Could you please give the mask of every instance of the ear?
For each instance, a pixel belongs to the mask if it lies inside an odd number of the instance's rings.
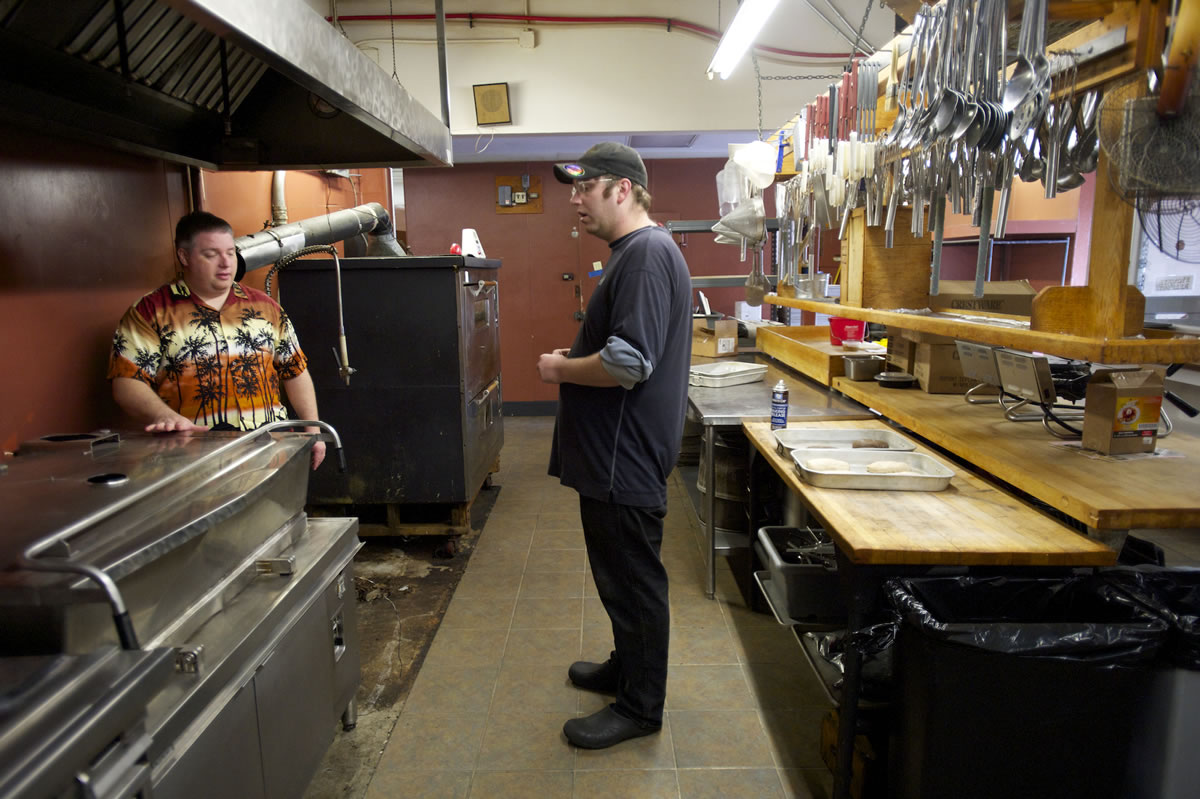
[[[185,270],[189,267],[188,258],[188,251],[180,246],[176,251],[177,258],[180,264]]]

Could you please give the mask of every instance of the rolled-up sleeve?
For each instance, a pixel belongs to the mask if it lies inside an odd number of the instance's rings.
[[[648,379],[653,372],[654,366],[644,355],[626,341],[616,336],[610,336],[604,348],[600,349],[600,358],[605,371],[616,380],[627,390]]]

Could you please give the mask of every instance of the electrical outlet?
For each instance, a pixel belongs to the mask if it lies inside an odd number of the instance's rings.
[[[514,191],[513,194],[513,201],[517,204],[523,204],[527,202],[527,193],[523,191]]]
[[[1045,356],[1036,356],[1029,353],[998,347],[995,351],[996,364],[1001,386],[1005,392],[1024,399],[1049,405],[1055,401],[1056,396],[1048,360]]]

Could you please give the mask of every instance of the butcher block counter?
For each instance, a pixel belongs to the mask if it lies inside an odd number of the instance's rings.
[[[894,491],[818,488],[803,481],[790,456],[779,454],[775,438],[768,422],[747,422],[742,426],[749,441],[821,522],[843,552],[853,563],[898,565],[1097,566],[1114,564],[1117,553],[1097,541],[1087,538],[919,444],[914,451],[930,456],[955,472],[948,487],[940,491]],[[879,421],[839,421],[790,425],[788,429],[846,427],[868,430],[887,430],[889,426]]]
[[[1158,442],[1158,453],[1169,452],[1178,457],[1154,457],[1120,461],[1092,456],[1049,435],[1039,423],[1005,421],[1002,410],[995,404],[968,405],[960,395],[935,395],[912,389],[886,389],[873,382],[858,382],[837,376],[832,387],[992,475],[1095,530],[1121,531],[1136,528],[1200,527],[1200,437],[1180,429]]]

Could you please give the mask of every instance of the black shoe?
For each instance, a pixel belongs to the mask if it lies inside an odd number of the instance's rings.
[[[645,726],[616,712],[611,705],[589,716],[571,719],[564,724],[563,731],[569,741],[577,747],[588,749],[603,749],[629,739],[648,735],[661,731],[661,726]]]
[[[568,670],[569,679],[574,685],[582,689],[615,695],[617,690],[619,677],[618,668],[609,660],[602,663],[580,661],[573,663]]]

